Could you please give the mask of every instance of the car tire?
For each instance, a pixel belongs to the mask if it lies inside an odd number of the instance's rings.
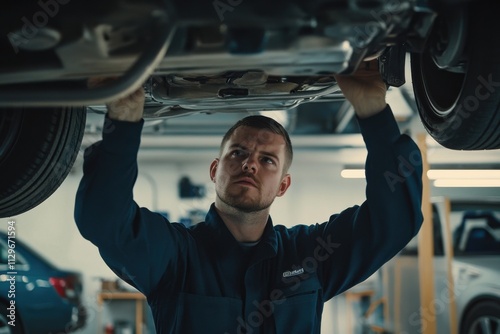
[[[7,307],[8,307],[5,303],[1,302],[0,303],[0,333],[3,334],[24,334],[24,330],[18,314],[15,314],[15,326],[10,325],[9,323],[11,320],[8,316],[8,312]]]
[[[84,108],[39,108],[9,109],[1,108],[0,113],[0,217],[8,217],[23,213],[33,208],[45,200],[59,187],[70,171],[78,153],[85,128],[86,113]]]
[[[437,18],[426,46],[424,52],[411,54],[411,71],[416,102],[422,123],[431,136],[440,144],[451,149],[479,150],[500,148],[500,44],[497,32],[500,30],[500,22],[497,16],[499,5],[496,0],[473,2],[451,9],[446,7],[440,11],[445,13]],[[448,60],[449,68],[442,64]],[[462,73],[458,73],[461,65]]]
[[[500,330],[500,303],[493,301],[484,301],[477,304],[466,314],[461,332],[461,334],[477,334],[498,333]]]

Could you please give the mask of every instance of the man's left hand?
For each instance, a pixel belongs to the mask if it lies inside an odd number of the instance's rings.
[[[386,107],[386,94],[387,88],[379,72],[378,61],[377,59],[367,62],[361,63],[357,71],[350,75],[335,75],[335,77],[339,86],[347,100],[352,104],[357,115],[361,118],[366,118],[376,114],[381,111]]]

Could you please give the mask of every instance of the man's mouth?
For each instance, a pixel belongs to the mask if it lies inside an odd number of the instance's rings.
[[[257,183],[252,178],[248,177],[244,177],[242,178],[237,180],[235,183],[241,185],[248,186],[257,187]]]

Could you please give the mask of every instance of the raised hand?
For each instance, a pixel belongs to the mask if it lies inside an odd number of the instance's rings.
[[[337,82],[345,97],[353,106],[357,115],[361,118],[365,118],[373,115],[383,110],[386,105],[386,100],[385,100],[387,88],[379,72],[378,63],[376,59],[371,61],[362,63],[354,74],[348,75],[335,75]]]
[[[142,87],[129,95],[114,101],[107,103],[108,113],[109,118],[122,121],[137,122],[142,119],[144,109],[145,95]],[[92,78],[88,80],[88,87],[96,87],[101,86],[110,81],[115,80],[114,78]]]

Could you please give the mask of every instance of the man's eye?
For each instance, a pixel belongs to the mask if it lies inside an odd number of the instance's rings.
[[[234,150],[231,154],[231,156],[236,157],[242,156],[243,155],[243,151],[239,150]]]
[[[275,161],[273,159],[266,157],[264,157],[263,160],[265,163],[270,164],[275,164]]]

